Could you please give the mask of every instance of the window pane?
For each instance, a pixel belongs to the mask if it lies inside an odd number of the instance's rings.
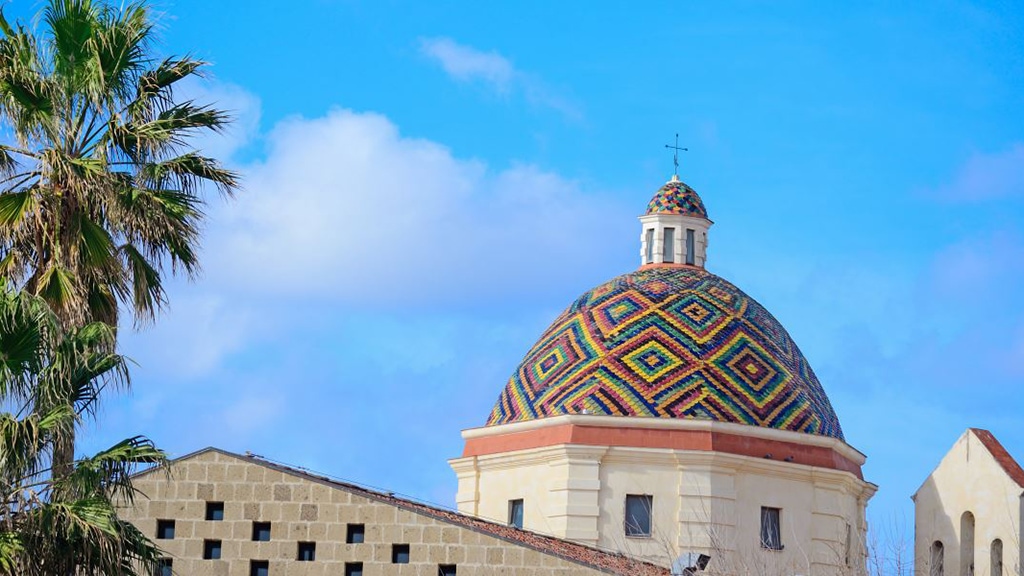
[[[686,229],[686,264],[691,265],[695,265],[695,231],[691,229]]]
[[[174,539],[175,535],[175,520],[158,520],[157,525],[157,539]]]
[[[206,502],[206,512],[205,519],[211,521],[222,521],[224,518],[224,502]]]
[[[509,519],[508,524],[518,528],[523,528],[523,499],[509,500]]]
[[[456,565],[439,565],[438,570],[438,576],[456,576],[457,574]]]
[[[407,544],[392,544],[392,563],[403,564],[409,563],[410,559],[410,546]]]
[[[646,248],[645,263],[652,263],[653,261],[654,248],[653,244],[654,236],[654,229],[648,229],[646,232]]]
[[[1003,545],[1001,539],[995,539],[992,543],[990,548],[991,554],[991,565],[990,570],[991,576],[1003,576]]]
[[[646,537],[651,535],[651,516],[653,508],[653,496],[649,495],[627,495],[626,499],[625,514],[625,536]]]
[[[944,544],[940,541],[935,541],[932,546],[931,551],[930,576],[944,576]]]
[[[250,576],[269,576],[269,562],[265,560],[254,560],[250,562]]]
[[[781,510],[777,508],[761,507],[761,545],[765,548],[775,550],[782,550],[780,522]]]
[[[363,576],[363,567],[362,563],[345,563],[345,576]]]
[[[203,559],[221,559],[221,552],[222,544],[220,540],[204,540],[204,548]]]
[[[252,541],[270,541],[271,537],[271,522],[253,522],[253,528]]]
[[[675,240],[674,238],[675,228],[664,228],[664,234],[663,257],[663,262],[668,263],[674,263],[674,254]]]
[[[365,526],[362,524],[347,524],[346,543],[363,543],[365,535]]]
[[[172,559],[167,558],[163,558],[158,561],[158,567],[156,573],[159,576],[173,576],[173,566]]]
[[[302,561],[315,561],[315,548],[316,546],[314,542],[300,542],[298,545],[298,549],[297,560]]]

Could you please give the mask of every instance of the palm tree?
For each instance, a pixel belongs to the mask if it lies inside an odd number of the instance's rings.
[[[199,75],[205,63],[190,57],[153,59],[154,24],[144,1],[115,9],[102,0],[48,0],[41,13],[42,32],[37,34],[20,23],[12,26],[0,13],[0,124],[9,131],[7,144],[0,144],[0,273],[46,301],[64,323],[79,325],[98,320],[117,327],[119,304],[131,310],[136,323],[151,319],[166,300],[161,277],[166,268],[193,277],[198,269],[197,253],[205,189],[214,188],[230,196],[238,187],[237,175],[189,147],[190,139],[199,133],[222,130],[230,120],[224,112],[190,101],[176,102],[173,89],[184,79]]]
[[[54,453],[61,440],[95,409],[97,397],[106,385],[126,383],[125,359],[112,351],[114,336],[111,327],[97,322],[67,332],[42,299],[5,286],[0,293],[0,395],[13,412],[0,413],[0,499],[0,574],[50,575],[61,574],[132,575],[150,572],[156,565],[160,552],[147,537],[117,515],[117,505],[132,503],[131,473],[141,465],[166,463],[165,455],[144,437],[129,438],[98,454],[72,463],[59,474]]]

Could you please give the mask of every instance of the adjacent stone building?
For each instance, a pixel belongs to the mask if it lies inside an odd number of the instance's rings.
[[[1024,513],[1024,470],[989,431],[971,427],[961,436],[913,496],[915,507],[915,563],[920,576],[1006,576],[1022,574],[1022,536]]]
[[[624,576],[668,576],[669,570],[616,554],[471,517],[248,456],[210,448],[174,460],[169,470],[155,469],[137,475],[134,482],[140,494],[122,515],[155,540],[167,555],[159,575],[220,576],[434,576],[513,575],[595,576],[609,573]]]

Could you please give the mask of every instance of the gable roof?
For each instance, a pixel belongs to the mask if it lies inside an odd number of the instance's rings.
[[[1024,470],[995,437],[990,431],[977,428],[971,428],[968,430],[974,434],[1006,473],[1019,487],[1024,488]]]
[[[626,576],[669,576],[670,572],[667,568],[617,553],[505,525],[446,509],[370,489],[356,484],[337,480],[301,469],[270,461],[252,454],[241,455],[214,447],[210,447],[173,459],[172,463],[192,458],[208,452],[215,452],[333,488],[413,512],[446,523],[487,535],[540,552],[611,574]],[[139,473],[144,474],[153,470],[149,469]]]

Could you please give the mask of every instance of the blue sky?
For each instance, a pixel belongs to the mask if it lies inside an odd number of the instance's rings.
[[[229,134],[198,143],[245,173],[246,189],[234,202],[212,202],[200,282],[172,284],[170,308],[154,326],[125,337],[124,351],[137,361],[133,396],[109,402],[88,446],[143,432],[176,455],[209,445],[258,454],[441,503],[452,503],[456,480],[444,461],[461,453],[460,429],[481,425],[511,371],[553,317],[580,292],[638,266],[638,214],[673,169],[664,145],[680,132],[683,179],[700,192],[714,221],[707,268],[737,284],[776,315],[805,352],[831,398],[851,444],[868,455],[865,476],[882,487],[870,506],[873,519],[912,521],[910,495],[967,426],[990,428],[1018,458],[1024,459],[1024,289],[1024,10],[1010,2],[851,3],[615,2],[431,2],[296,0],[284,3],[162,1],[163,51],[195,54],[212,62],[210,81],[189,86],[189,95],[235,110],[240,122]],[[7,5],[8,16],[26,15],[35,4],[21,0]]]

